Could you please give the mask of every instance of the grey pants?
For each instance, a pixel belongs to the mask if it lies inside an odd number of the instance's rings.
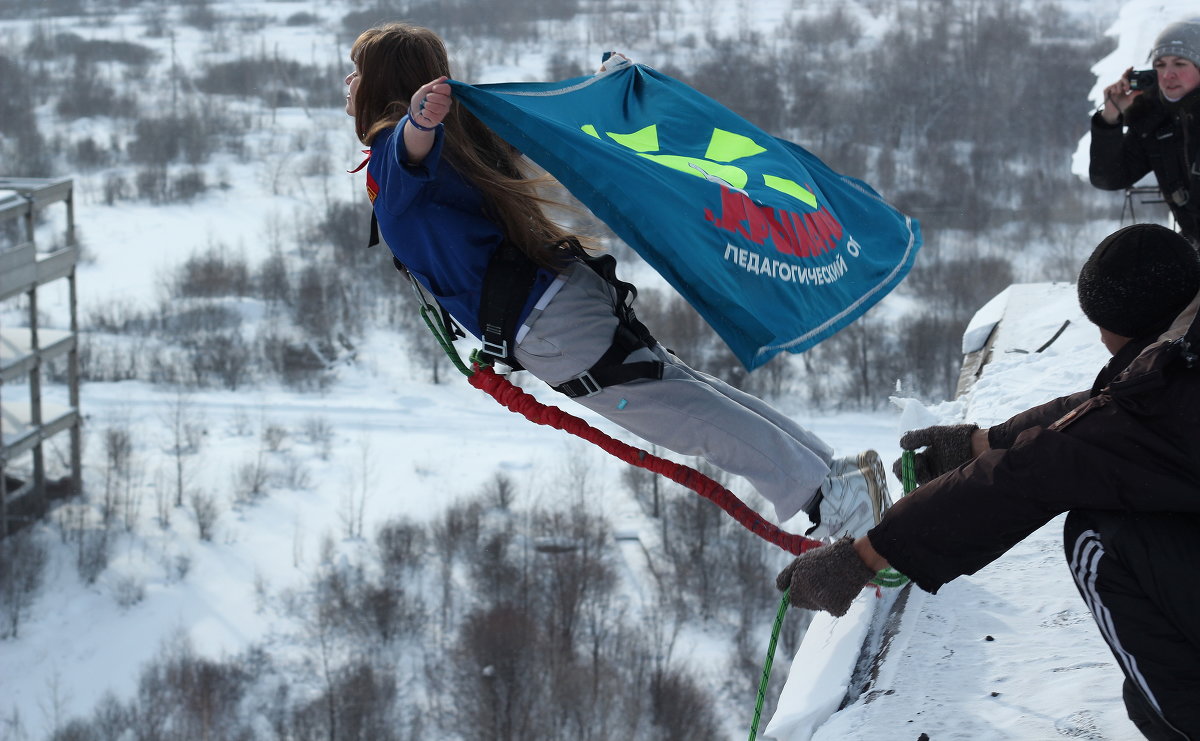
[[[779,522],[790,518],[811,502],[829,471],[832,449],[822,440],[758,398],[738,390],[723,381],[691,368],[660,346],[635,351],[624,362],[659,359],[665,364],[662,380],[640,380],[603,389],[595,395],[574,400],[647,441],[681,454],[700,456],[718,468],[743,477],[774,506]],[[609,347],[618,321],[614,313],[615,297],[611,287],[584,264],[574,266],[564,286],[529,326],[528,332],[515,349],[515,358],[533,375],[553,386],[568,381],[590,368]]]

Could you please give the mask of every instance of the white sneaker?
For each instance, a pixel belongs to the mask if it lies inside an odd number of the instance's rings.
[[[868,450],[858,455],[834,459],[830,465],[830,473],[820,488],[819,501],[805,511],[816,524],[808,531],[807,536],[817,539],[835,539],[845,534],[860,537],[877,524],[891,501],[887,491],[885,469],[876,451]]]

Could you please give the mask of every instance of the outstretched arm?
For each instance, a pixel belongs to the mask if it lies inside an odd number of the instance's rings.
[[[438,127],[442,124],[451,107],[453,100],[450,85],[446,82],[447,78],[443,76],[436,79],[419,88],[411,98],[408,111],[409,120],[404,127],[403,133],[408,165],[420,165],[434,146]]]

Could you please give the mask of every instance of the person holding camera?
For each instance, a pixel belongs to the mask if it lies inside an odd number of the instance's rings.
[[[1104,105],[1092,116],[1089,178],[1093,186],[1106,190],[1120,190],[1131,186],[1152,171],[1181,231],[1195,246],[1200,247],[1200,17],[1172,23],[1159,34],[1149,55],[1154,70],[1136,72],[1131,68],[1117,81],[1104,89]]]

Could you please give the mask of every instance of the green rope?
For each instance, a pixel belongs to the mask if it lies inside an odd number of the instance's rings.
[[[910,450],[906,450],[902,452],[902,483],[904,494],[907,495],[917,488],[917,484],[915,470],[915,452]]]
[[[785,614],[790,602],[790,590],[785,590],[777,612],[773,626],[763,670],[758,689],[753,717],[748,741],[756,739],[767,687],[773,664],[774,657]],[[905,495],[916,489],[915,468],[915,453],[905,450],[902,454],[902,483]],[[901,587],[909,582],[908,577],[889,567],[880,571],[871,583],[881,587],[890,588]]]
[[[790,590],[785,590],[776,615],[767,652],[766,659],[759,684],[754,712],[748,741],[755,741],[760,721],[768,684],[771,672],[778,639],[789,603],[790,595]]]
[[[909,582],[909,578],[889,566],[880,570],[870,584],[882,587],[891,588],[903,586]]]
[[[430,314],[433,313],[428,306],[423,305],[420,310],[421,316],[439,344],[456,367],[466,376],[471,376],[474,372],[467,367],[453,346],[453,340],[439,317],[431,318]]]

